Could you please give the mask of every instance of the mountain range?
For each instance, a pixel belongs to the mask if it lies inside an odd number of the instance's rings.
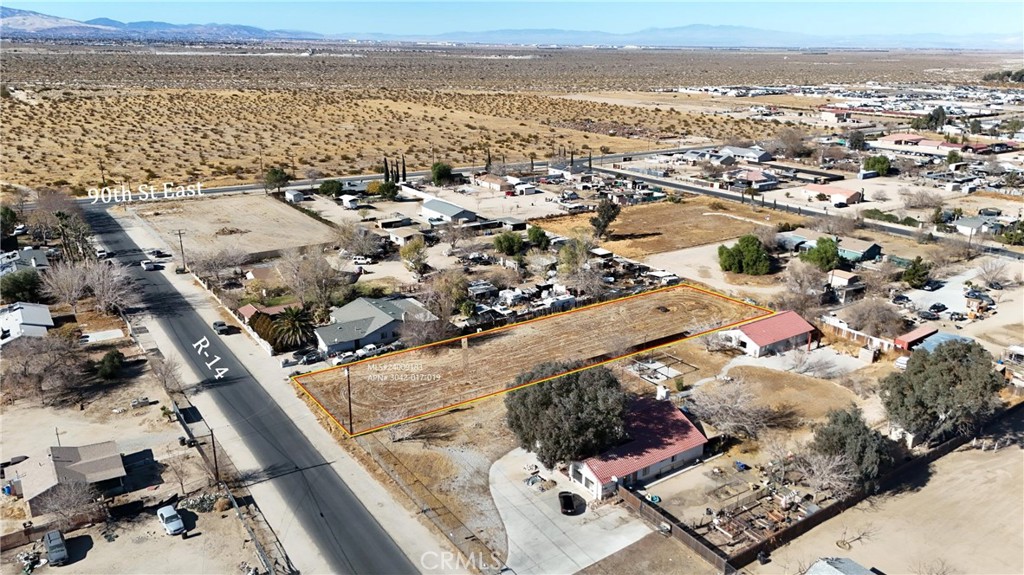
[[[175,24],[147,21],[126,23],[108,18],[98,18],[82,22],[31,11],[0,7],[0,37],[15,39],[48,39],[220,42],[246,42],[276,40],[352,40],[386,42],[457,43],[499,45],[615,46],[660,47],[768,48],[965,49],[1014,50],[1024,44],[1024,36],[1017,34],[954,35],[933,33],[929,34],[824,36],[776,31],[740,26],[714,26],[697,24],[670,28],[655,28],[625,33],[547,29],[468,31],[411,35],[372,33],[340,33],[328,35],[294,30],[270,30],[249,26],[226,24]]]

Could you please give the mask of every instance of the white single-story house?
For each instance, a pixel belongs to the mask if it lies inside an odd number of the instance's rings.
[[[671,401],[659,401],[649,398],[633,400],[627,409],[625,420],[626,431],[629,441],[599,455],[580,461],[571,462],[568,469],[569,480],[582,486],[597,500],[612,496],[616,493],[618,484],[629,486],[660,478],[687,465],[703,455],[703,449],[708,440]]]
[[[994,217],[980,216],[957,219],[953,224],[959,233],[970,237],[988,233],[996,234],[1001,232],[1004,226],[1003,222]]]
[[[519,196],[524,195],[529,195],[534,194],[539,192],[538,188],[534,184],[530,183],[522,183],[514,185],[514,194]]]
[[[863,201],[863,194],[859,191],[849,190],[830,185],[808,184],[803,187],[805,195],[808,199],[815,199],[818,195],[823,194],[828,197],[828,201],[835,203],[843,202],[849,205],[859,203]]]
[[[439,319],[414,298],[394,298],[382,299],[361,297],[341,307],[331,309],[331,324],[314,329],[320,352],[330,353],[356,350],[369,344],[386,345],[398,340],[401,325],[407,320],[432,321]]]
[[[388,238],[395,244],[399,246],[403,246],[412,241],[418,238],[422,238],[423,234],[417,229],[410,227],[400,227],[398,228],[392,228],[388,230]]]
[[[721,337],[727,342],[741,349],[753,357],[760,357],[774,353],[780,353],[804,346],[810,349],[816,329],[794,311],[785,311],[743,325],[737,328],[722,332]]]
[[[758,163],[770,161],[774,158],[767,151],[757,146],[747,148],[732,146],[724,146],[717,151],[721,156],[730,156],[740,160],[744,160],[748,162]]]
[[[22,336],[37,337],[45,337],[49,328],[54,327],[54,323],[47,305],[39,304],[19,302],[0,308],[0,348]]]
[[[845,288],[860,282],[860,276],[852,272],[836,269],[829,272],[828,279],[830,285],[837,288]]]
[[[352,195],[342,195],[337,198],[338,203],[340,203],[344,208],[349,209],[357,209],[359,204],[359,197]]]
[[[303,202],[305,198],[303,193],[299,191],[295,190],[285,190],[285,198],[288,203],[298,203]]]
[[[475,213],[454,204],[440,200],[432,199],[424,202],[421,207],[421,213],[422,217],[428,220],[441,220],[447,222],[455,222],[464,221],[469,222],[476,221],[477,217]]]
[[[501,176],[487,173],[474,177],[472,184],[488,189],[492,191],[505,193],[514,190],[514,185]]]

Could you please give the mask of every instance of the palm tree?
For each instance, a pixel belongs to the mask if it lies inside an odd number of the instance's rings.
[[[292,306],[279,313],[273,322],[273,331],[279,343],[285,346],[299,347],[313,340],[314,334],[314,325],[309,311],[304,307]]]

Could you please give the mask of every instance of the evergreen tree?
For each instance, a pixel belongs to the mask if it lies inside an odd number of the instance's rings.
[[[383,177],[385,182],[390,181],[390,173],[388,161],[385,155],[383,162]]]

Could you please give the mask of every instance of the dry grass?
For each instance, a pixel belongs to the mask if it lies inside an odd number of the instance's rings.
[[[753,232],[769,212],[772,225],[782,222],[798,223],[803,220],[797,216],[743,205],[720,206],[721,202],[705,197],[695,197],[678,204],[663,202],[623,208],[618,218],[611,226],[611,240],[601,242],[601,246],[621,256],[639,259],[651,254],[660,253],[727,240]],[[589,222],[591,214],[579,214],[532,222],[548,231],[570,237],[581,231],[588,235],[593,232]]]
[[[685,286],[680,286],[573,311],[471,336],[449,343],[414,349],[349,365],[347,377],[343,369],[326,370],[298,377],[299,382],[341,422],[348,423],[347,381],[351,380],[354,429],[358,434],[374,427],[503,391],[513,384],[516,375],[542,363],[574,358],[590,363],[627,353],[635,346],[684,337],[684,332],[694,332],[762,315],[759,310]],[[616,330],[607,330],[609,322],[614,322]]]
[[[679,542],[657,533],[651,533],[633,544],[580,571],[580,575],[605,575],[615,573],[643,573],[653,575],[664,575],[684,573],[690,575],[711,575],[717,572],[706,562]]]
[[[94,93],[82,91],[44,97],[36,105],[15,101],[0,110],[10,152],[0,160],[0,178],[29,185],[68,184],[87,187],[99,185],[101,161],[108,180],[160,186],[164,181],[201,182],[210,187],[258,180],[261,157],[264,166],[281,164],[301,178],[308,167],[333,176],[373,172],[386,154],[393,158],[405,155],[408,170],[426,169],[437,159],[457,165],[483,164],[489,148],[494,162],[528,162],[531,155],[541,159],[563,149],[575,149],[578,157],[604,149],[626,151],[649,146],[652,135],[690,133],[714,138],[751,137],[763,133],[763,125],[745,121],[610,105],[523,94],[449,92],[336,90],[207,91],[129,89]]]
[[[372,47],[319,45],[317,57],[260,56],[265,53],[301,53],[305,46],[282,44],[269,48],[190,49],[191,54],[170,54],[154,48],[10,46],[4,53],[4,81],[20,90],[0,111],[5,153],[0,161],[0,179],[36,186],[67,182],[70,187],[97,185],[102,161],[109,180],[153,183],[202,181],[210,185],[255,181],[262,155],[264,165],[283,164],[300,172],[313,167],[330,176],[367,172],[386,155],[405,154],[409,168],[424,168],[437,159],[460,165],[481,163],[488,147],[494,159],[523,162],[532,154],[540,158],[560,148],[629,151],[647,147],[653,136],[686,134],[716,139],[757,137],[774,128],[769,124],[702,114],[720,103],[682,97],[693,106],[637,106],[626,97],[602,101],[560,98],[563,94],[615,90],[663,99],[651,89],[675,86],[734,83],[737,77],[754,84],[817,84],[828,82],[949,80],[974,77],[976,70],[998,67],[1001,55],[916,52],[811,54],[719,51],[616,51],[459,48],[377,49]],[[729,106],[748,106],[758,99],[734,100]]]
[[[766,405],[775,407],[782,406],[791,406],[802,419],[819,421],[824,419],[828,411],[846,408],[857,399],[853,393],[831,381],[798,374],[751,366],[740,366],[729,370],[729,375],[743,380]]]

